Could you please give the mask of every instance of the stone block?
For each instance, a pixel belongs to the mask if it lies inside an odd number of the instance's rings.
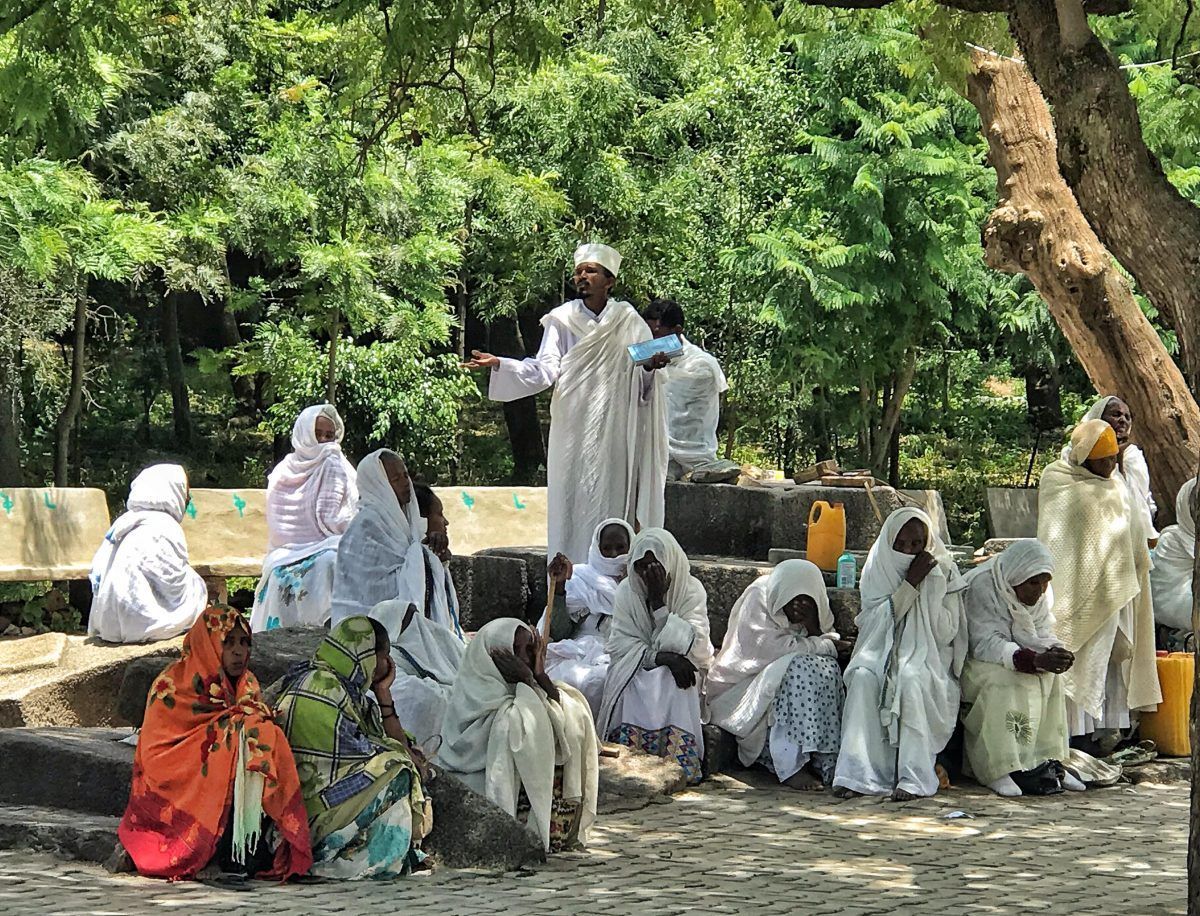
[[[671,795],[686,788],[686,776],[675,762],[629,747],[609,744],[605,747],[617,749],[619,757],[601,757],[599,763],[599,786],[597,808],[599,813],[604,814],[641,808],[659,798]]]
[[[0,849],[25,849],[49,853],[63,858],[94,863],[105,863],[116,848],[119,818],[113,816],[80,814],[80,812],[32,806],[16,806],[2,805],[0,809]]]
[[[770,490],[720,484],[700,485],[668,481],[666,488],[665,527],[675,535],[686,553],[759,559],[765,559],[772,543],[773,524],[778,505],[778,494]]]
[[[528,567],[523,559],[486,552],[479,554],[453,557],[450,566],[460,604],[460,623],[465,631],[475,631],[491,620],[509,616],[525,619],[529,602]]]
[[[528,545],[545,545],[547,537],[547,492],[545,487],[435,487],[448,523],[452,550],[460,554],[473,554],[485,549]]]
[[[110,525],[109,509],[103,490],[87,488],[0,488],[0,581],[21,581],[86,579],[94,555]]]
[[[266,490],[250,488],[238,489],[199,489],[191,489],[191,502],[181,522],[187,539],[190,564],[203,576],[258,576],[261,572],[263,559],[267,551],[268,535],[266,516]]]
[[[869,495],[865,488],[803,485],[789,490],[772,493],[780,501],[775,514],[770,543],[771,547],[805,550],[807,545],[807,523],[812,504],[819,500],[843,504],[846,512],[846,546],[853,551],[868,551],[878,536],[884,519],[903,504],[901,498],[891,487],[875,487]]]
[[[711,637],[714,647],[719,648],[723,640],[732,608],[745,589],[760,576],[769,573],[771,568],[768,564],[724,558],[692,558],[692,572],[705,588],[708,596],[708,609]]]
[[[10,775],[0,782],[0,805],[27,805],[116,817],[122,815],[127,802],[132,771],[133,747],[118,741],[129,734],[127,729],[46,728],[0,728],[0,771]]]
[[[423,848],[435,855],[441,865],[453,868],[487,868],[499,871],[512,871],[532,863],[545,862],[546,856],[539,840],[525,827],[486,798],[473,792],[453,775],[442,772],[425,786],[434,808],[434,828],[423,844]]]
[[[1038,504],[1038,490],[1034,488],[987,488],[986,493],[988,517],[993,538],[1002,539],[1013,539],[1037,536]]]
[[[703,775],[707,778],[717,773],[729,771],[740,767],[736,737],[718,726],[711,724],[705,724],[702,729],[705,743],[705,757],[703,763]]]

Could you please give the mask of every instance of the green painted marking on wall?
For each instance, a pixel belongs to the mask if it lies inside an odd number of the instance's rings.
[[[44,501],[44,505],[49,509],[53,510],[57,508],[57,504],[51,500],[50,492],[46,490],[43,495]]]
[[[475,502],[474,498],[466,491],[462,491],[462,501],[469,510],[472,510]]]
[[[197,515],[197,510],[193,500],[189,499],[188,503],[185,509],[185,513],[194,520]]]
[[[245,500],[241,498],[239,494],[234,494],[233,499],[233,503],[238,512],[239,517],[244,517],[244,510],[247,504]]]
[[[513,493],[513,502],[516,509],[522,510],[528,507],[521,501],[519,496],[517,493]]]
[[[10,495],[6,492],[0,492],[0,502],[7,516],[11,516],[14,503],[14,501]]]

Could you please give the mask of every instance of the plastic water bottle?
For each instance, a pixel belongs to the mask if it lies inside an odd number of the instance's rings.
[[[847,550],[839,558],[837,564],[837,587],[841,589],[853,589],[856,583],[857,565],[855,557]]]

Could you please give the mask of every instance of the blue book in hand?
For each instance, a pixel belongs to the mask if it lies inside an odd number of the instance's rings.
[[[627,346],[628,351],[635,365],[646,365],[656,353],[663,353],[672,359],[682,355],[683,350],[682,343],[678,335],[673,334],[662,338],[652,339]]]

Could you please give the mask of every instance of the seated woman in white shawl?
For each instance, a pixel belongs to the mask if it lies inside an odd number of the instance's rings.
[[[296,420],[291,437],[293,451],[274,468],[268,479],[266,506],[269,551],[266,557],[251,616],[251,629],[256,632],[280,627],[321,626],[329,621],[338,542],[353,516],[357,495],[354,468],[340,450],[345,426],[333,405],[324,404],[307,407]]]
[[[399,454],[383,448],[365,457],[357,468],[358,511],[339,543],[332,607],[333,626],[350,616],[362,615],[373,616],[385,625],[393,642],[400,640],[404,613],[410,603],[416,605],[422,616],[460,635],[457,597],[447,567],[425,542],[426,525],[419,508],[416,489]],[[374,608],[383,603],[397,611],[386,618],[375,616]]]
[[[1076,661],[1062,676],[1067,700],[1068,731],[1072,737],[1087,736],[1105,754],[1118,742],[1121,731],[1132,727],[1131,710],[1154,709],[1161,700],[1155,657],[1154,621],[1149,578],[1150,556],[1142,511],[1131,503],[1126,486],[1115,475],[1120,447],[1112,427],[1103,420],[1085,420],[1074,429],[1067,458],[1054,461],[1044,470],[1039,487],[1038,537],[1054,558],[1056,635]]]
[[[842,742],[834,780],[835,796],[886,795],[899,802],[936,794],[939,784],[935,759],[951,737],[957,721],[960,694],[958,680],[967,651],[967,632],[960,598],[951,588],[960,576],[951,557],[938,537],[928,516],[918,509],[904,508],[890,514],[864,565],[860,586],[861,612],[855,620],[860,633],[845,676],[847,693],[842,722]]]
[[[737,737],[740,761],[747,767],[759,761],[773,771],[784,785],[801,790],[816,790],[831,782],[839,748],[844,690],[839,658],[848,660],[852,644],[837,635],[822,572],[808,560],[784,560],[767,576],[758,579],[747,588],[733,608],[724,642],[705,682],[712,722]]]
[[[1119,450],[1118,466],[1114,476],[1124,483],[1130,495],[1132,504],[1140,516],[1145,534],[1152,547],[1159,536],[1154,523],[1157,507],[1152,493],[1149,469],[1143,451],[1131,441],[1133,419],[1131,411],[1127,404],[1118,396],[1104,396],[1093,403],[1081,421],[1102,420],[1108,423],[1116,434]],[[1068,460],[1071,447],[1069,443],[1062,451],[1060,458]]]
[[[1155,622],[1160,631],[1159,645],[1167,650],[1190,651],[1193,644],[1192,635],[1193,574],[1195,546],[1195,527],[1193,501],[1197,480],[1193,478],[1184,483],[1176,497],[1176,524],[1165,528],[1153,552],[1153,566],[1149,573]]]
[[[570,684],[586,696],[594,715],[599,712],[610,659],[604,645],[610,629],[613,601],[618,585],[627,576],[630,545],[634,536],[633,528],[625,520],[613,518],[600,523],[594,531],[587,564],[574,566],[564,554],[559,553],[549,565],[548,572],[565,602],[566,622],[556,612],[551,631],[554,640],[547,649],[546,668],[552,679]],[[559,621],[568,626],[563,636],[558,631]],[[539,624],[539,631],[545,632],[545,620]]]
[[[112,524],[95,556],[89,577],[94,595],[88,623],[88,634],[109,642],[130,643],[164,640],[186,633],[207,606],[208,591],[204,580],[190,567],[186,539],[180,523],[190,497],[186,473],[180,465],[160,464],[144,469],[132,482],[125,512]]]
[[[437,762],[514,817],[528,809],[526,824],[549,852],[585,843],[595,816],[598,780],[598,743],[589,707],[582,695],[567,685],[553,683],[544,670],[544,645],[535,631],[522,621],[505,617],[482,626],[467,647],[446,710]]]
[[[961,678],[964,703],[969,707],[963,713],[966,758],[973,776],[1002,797],[1022,796],[1022,786],[1043,795],[1065,789],[1080,791],[1086,787],[1061,765],[1069,756],[1065,700],[1060,674],[1071,668],[1074,658],[1053,634],[1051,581],[1055,565],[1049,551],[1036,539],[1015,540],[1003,553],[970,571],[964,578],[962,592],[969,633],[970,653]]]
[[[701,711],[702,680],[712,658],[706,591],[691,574],[688,559],[671,533],[650,527],[636,535],[630,550],[630,575],[617,587],[607,648],[611,660],[596,729],[607,740],[634,747],[678,763],[692,785],[701,781],[704,751]]]

